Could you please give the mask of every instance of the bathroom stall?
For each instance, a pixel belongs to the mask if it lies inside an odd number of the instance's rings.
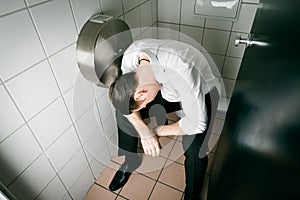
[[[237,41],[237,45],[248,45],[246,49],[228,111],[223,131],[221,135],[216,153],[211,175],[207,199],[239,200],[292,199],[300,199],[300,160],[299,156],[300,130],[300,106],[299,102],[300,96],[300,78],[299,43],[297,36],[299,36],[299,0],[261,0],[259,5],[251,32],[252,37]]]
[[[170,39],[178,40],[194,45],[214,64],[217,76],[223,81],[225,89],[221,97],[221,111],[217,117],[209,155],[210,162],[206,177],[206,187],[211,180],[213,188],[222,189],[214,186],[213,168],[219,161],[216,147],[223,125],[246,47],[246,45],[234,45],[237,38],[246,39],[249,35],[256,12],[260,7],[259,0],[216,0],[212,1],[202,0],[91,0],[87,1],[77,0],[1,0],[0,11],[0,150],[0,191],[11,199],[83,199],[117,153],[117,130],[114,112],[108,96],[107,88],[87,79],[86,74],[82,74],[78,65],[77,44],[80,32],[88,20],[98,14],[108,16],[116,20],[125,22],[128,26],[133,40],[147,38]],[[180,180],[170,184],[166,178],[162,185],[167,187],[168,194],[176,194],[181,198],[183,194],[182,175]],[[158,191],[158,187],[145,192],[141,189],[144,198],[156,197],[151,191]],[[121,195],[129,199],[135,199],[136,192]],[[125,50],[122,46],[116,54],[120,56]],[[106,188],[98,185],[105,193],[110,191]],[[113,200],[119,194],[111,193]],[[84,57],[90,59],[90,55],[80,54]],[[249,73],[242,70],[240,74]],[[130,42],[131,38],[125,41]]]

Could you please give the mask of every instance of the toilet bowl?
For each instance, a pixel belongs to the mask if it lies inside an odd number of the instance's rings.
[[[132,35],[128,25],[122,19],[115,19],[112,17],[98,14],[91,17],[83,26],[78,37],[76,49],[78,66],[83,76],[88,80],[102,87],[109,87],[113,83],[116,78],[122,74],[121,67],[122,58],[124,52],[132,42]]]

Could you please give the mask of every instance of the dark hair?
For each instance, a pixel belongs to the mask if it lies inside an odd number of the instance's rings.
[[[121,76],[111,84],[109,91],[110,98],[115,108],[119,110],[122,114],[127,115],[131,113],[132,111],[138,107],[138,102],[134,100],[134,94],[136,90],[137,86],[138,83],[135,74],[137,73],[133,72],[131,72],[125,74]]]

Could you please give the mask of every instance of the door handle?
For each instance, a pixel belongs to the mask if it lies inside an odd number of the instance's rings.
[[[253,40],[253,36],[250,34],[248,37],[244,38],[240,35],[237,36],[234,43],[236,47],[237,46],[240,46],[238,45],[243,44],[247,46],[245,47],[250,47],[254,45],[257,46],[262,46],[260,47],[268,46],[269,44],[265,42]]]

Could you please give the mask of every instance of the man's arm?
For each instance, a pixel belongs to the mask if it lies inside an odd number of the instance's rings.
[[[168,125],[159,126],[153,129],[153,132],[159,136],[172,136],[176,135],[177,136],[182,135],[186,135],[186,133],[180,129],[178,121],[172,124]]]
[[[158,138],[148,127],[141,118],[141,117],[139,112],[135,112],[131,114],[126,116],[132,125],[134,126],[141,138],[142,147],[143,147],[145,154],[150,155],[151,155],[154,157],[159,155],[160,153],[160,145],[158,141]]]

